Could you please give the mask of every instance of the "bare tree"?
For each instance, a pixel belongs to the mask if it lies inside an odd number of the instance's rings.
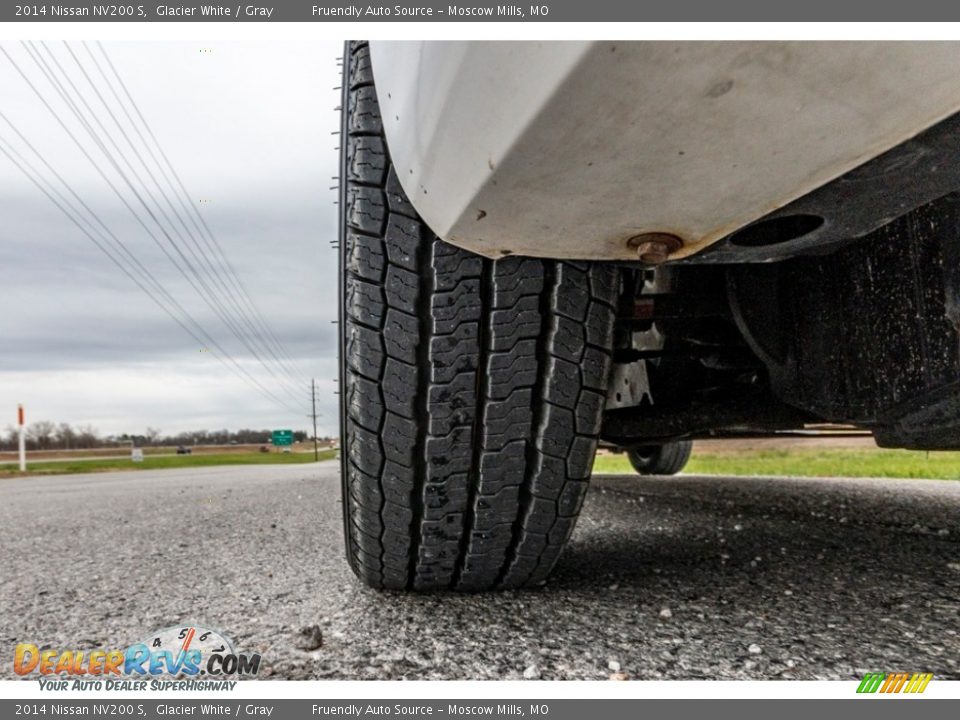
[[[4,437],[0,441],[0,445],[5,449],[12,450],[17,448],[18,444],[19,432],[18,428],[11,425],[6,425]]]
[[[69,423],[63,422],[58,425],[56,433],[58,443],[65,449],[73,449],[76,445],[77,435],[76,433]]]
[[[159,438],[161,434],[161,430],[157,428],[148,426],[145,432],[145,436],[146,444],[152,445],[156,445]]]
[[[78,426],[76,430],[77,436],[77,447],[82,448],[91,448],[96,447],[100,444],[99,431],[90,424]]]
[[[29,425],[27,429],[27,437],[34,445],[38,449],[48,449],[52,446],[54,437],[56,433],[56,427],[54,423],[49,421],[37,421]]]

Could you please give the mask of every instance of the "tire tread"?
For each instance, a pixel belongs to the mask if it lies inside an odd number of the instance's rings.
[[[345,137],[343,141],[344,358],[343,365],[345,482],[344,507],[351,565],[363,580],[376,588],[475,591],[540,583],[547,577],[571,533],[588,485],[610,363],[613,315],[619,289],[617,270],[596,264],[509,257],[493,262],[438,240],[418,218],[400,186],[387,152],[366,43],[350,43],[345,59]]]

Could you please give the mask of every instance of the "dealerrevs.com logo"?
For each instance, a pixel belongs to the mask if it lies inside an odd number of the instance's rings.
[[[37,676],[42,689],[55,690],[77,689],[138,690],[155,689],[202,690],[233,689],[237,680],[254,677],[260,671],[261,655],[235,652],[232,640],[218,631],[195,625],[182,625],[159,630],[124,649],[110,649],[82,650],[49,648],[30,643],[17,644],[14,656],[14,672],[23,677]]]

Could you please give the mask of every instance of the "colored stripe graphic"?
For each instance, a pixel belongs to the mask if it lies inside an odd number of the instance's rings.
[[[922,693],[932,678],[932,673],[915,673],[904,690],[905,693]]]
[[[860,685],[857,690],[857,693],[876,693],[885,677],[885,673],[866,673]]]
[[[909,677],[907,673],[899,673],[897,679],[893,688],[890,692],[899,693]]]
[[[932,673],[866,673],[856,691],[858,693],[878,693],[886,694],[905,693],[916,694],[923,693],[933,676]]]

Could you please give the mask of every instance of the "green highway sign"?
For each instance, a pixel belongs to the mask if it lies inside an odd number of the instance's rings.
[[[275,446],[288,446],[293,444],[293,431],[285,429],[283,430],[276,430],[272,431],[271,443]]]

